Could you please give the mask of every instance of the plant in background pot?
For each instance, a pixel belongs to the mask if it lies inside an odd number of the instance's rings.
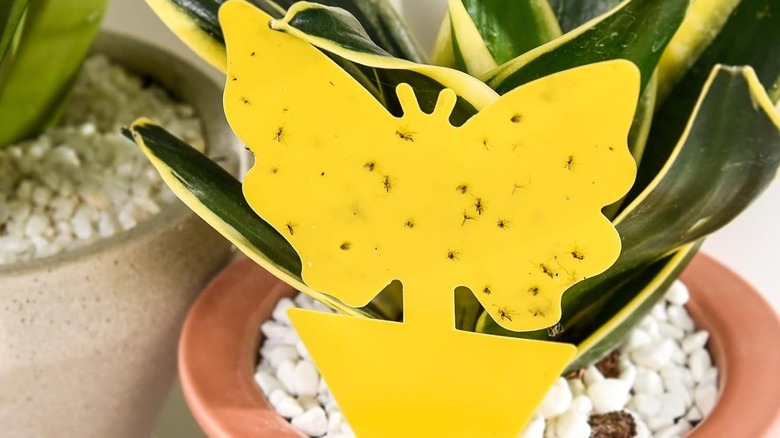
[[[216,13],[221,2],[185,2],[158,0],[150,2],[167,22],[204,57],[227,72],[226,107],[233,126],[259,155],[253,175],[271,178],[290,170],[278,164],[272,148],[306,147],[308,136],[333,130],[333,119],[315,98],[312,104],[327,122],[305,119],[316,128],[300,124],[294,100],[272,112],[278,98],[269,83],[283,82],[278,89],[293,95],[295,71],[335,65],[321,60],[308,62],[314,46],[334,63],[400,122],[385,139],[378,124],[369,125],[378,131],[364,135],[368,142],[424,143],[417,135],[425,130],[408,118],[415,99],[422,112],[436,116],[447,101],[449,123],[465,127],[516,92],[586,66],[623,58],[639,70],[637,109],[628,136],[628,148],[638,168],[636,180],[624,198],[603,209],[620,235],[623,250],[609,269],[571,286],[562,297],[560,316],[533,308],[522,316],[492,299],[500,295],[488,285],[455,290],[455,324],[459,330],[577,345],[577,353],[567,366],[569,372],[590,365],[612,350],[655,304],[692,258],[704,237],[733,219],[773,180],[780,162],[780,120],[773,105],[779,98],[780,63],[772,55],[780,43],[780,15],[767,0],[717,1],[667,1],[633,0],[587,5],[566,1],[500,3],[452,0],[432,60],[440,66],[427,65],[404,26],[385,2],[340,2],[358,17],[341,10],[303,2],[252,1],[264,14],[242,31],[221,28]],[[248,200],[264,217],[258,216],[245,200],[240,183],[160,127],[140,120],[129,130],[168,183],[185,202],[259,264],[289,284],[348,315],[395,321],[404,319],[400,283],[394,281],[365,306],[354,305],[365,300],[327,295],[303,281],[302,273],[314,258],[303,254],[299,237],[311,217],[284,221],[278,214],[288,214],[291,199],[305,203],[296,193],[312,189],[303,182],[326,186],[328,154],[296,161],[317,168],[317,175],[296,178],[295,195],[290,186],[267,184],[262,196],[247,188]],[[239,429],[218,418],[226,408],[262,398],[257,393],[234,399],[228,395],[210,403],[212,413],[195,412],[212,433]],[[462,210],[461,227],[483,218],[492,206],[465,183],[453,186],[474,201]],[[570,266],[520,260],[519,272],[536,269],[555,283],[565,282]],[[396,177],[368,158],[360,169],[376,173],[386,195],[399,186]],[[252,367],[250,353],[259,335],[247,335],[231,356],[246,359],[246,371]],[[548,328],[520,333],[506,329],[514,324],[539,315]],[[518,108],[504,120],[522,127],[541,103]],[[483,134],[478,145],[486,152],[501,148],[500,128]],[[251,309],[232,327],[249,334],[262,311]],[[252,40],[260,35],[279,34],[290,54]],[[201,408],[203,393],[214,393],[213,382],[201,382],[187,394]],[[589,112],[606,117],[618,98],[605,102],[594,98]],[[560,169],[576,172],[579,159],[567,151],[560,160]],[[354,187],[320,194],[317,206],[341,198]],[[760,425],[739,425],[762,434],[777,424],[775,417]],[[185,376],[202,375],[203,363],[184,363]],[[575,260],[603,245],[599,243],[567,253]],[[340,95],[332,99],[332,112],[346,111],[343,101],[355,102]],[[265,424],[273,434],[281,424],[261,417],[250,427]],[[561,92],[579,100],[575,87],[557,87],[548,96]],[[352,251],[352,243],[334,232],[341,251]],[[246,308],[248,302],[219,306],[211,297],[210,308]],[[408,159],[408,168],[435,175],[435,162],[420,170]],[[594,83],[621,83],[602,71]],[[222,281],[247,286],[238,272]],[[530,182],[520,176],[512,190],[525,190]],[[569,130],[567,118],[546,131]],[[444,252],[451,261],[461,258],[458,248]],[[241,35],[225,49],[225,34]],[[334,155],[349,160],[350,153],[334,147]],[[501,174],[482,173],[488,183],[499,179]],[[262,203],[272,199],[279,208],[277,214]],[[491,217],[502,231],[512,223]],[[410,216],[401,225],[415,229],[416,223]],[[355,203],[353,213],[372,209]],[[323,73],[335,88],[342,83]],[[547,159],[561,152],[551,146]],[[368,287],[355,293],[377,294]],[[244,411],[229,418],[247,417]]]
[[[166,53],[124,37],[105,33],[95,39],[107,1],[13,0],[0,5],[0,302],[0,421],[4,435],[17,437],[66,435],[89,437],[148,436],[175,375],[175,348],[185,313],[204,283],[230,258],[230,244],[167,193],[141,154],[120,135],[118,127],[151,110],[180,134],[203,146],[231,172],[236,172],[235,143],[219,106],[220,87],[197,70]],[[82,64],[91,47],[97,56]],[[174,101],[165,91],[187,103]]]

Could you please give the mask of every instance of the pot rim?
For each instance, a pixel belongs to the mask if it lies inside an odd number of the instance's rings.
[[[104,55],[113,62],[119,64],[129,72],[143,76],[150,76],[176,100],[192,106],[202,121],[202,131],[207,149],[214,151],[237,150],[238,140],[232,132],[222,112],[221,102],[222,86],[205,72],[191,63],[163,49],[134,37],[113,31],[101,30],[90,53]],[[8,264],[0,264],[0,277],[10,274],[16,275],[68,265],[104,252],[108,249],[123,245],[152,234],[161,228],[176,229],[193,214],[181,201],[176,200],[170,204],[162,206],[161,211],[148,219],[140,222],[132,229],[120,232],[107,238],[101,238],[84,246],[64,251],[45,257]],[[237,154],[227,154],[227,159],[221,164],[236,176],[239,167]],[[190,78],[185,83],[179,80],[185,73]]]
[[[260,268],[247,258],[242,257],[235,260],[207,286],[192,308],[186,320],[179,346],[179,370],[185,399],[200,426],[211,438],[264,437],[305,437],[272,409],[254,379],[254,365],[261,340],[260,325],[269,317],[278,299],[296,294],[293,289]],[[768,349],[780,333],[780,319],[765,299],[750,285],[727,268],[710,257],[700,252],[681,276],[691,293],[688,309],[695,321],[697,329],[707,329],[710,333],[708,347],[719,370],[720,385],[717,404],[711,413],[687,436],[697,438],[727,436],[776,437],[780,431],[780,415],[776,405],[780,397],[780,381],[775,370],[780,369],[780,349]],[[755,367],[761,361],[765,362],[762,367]]]

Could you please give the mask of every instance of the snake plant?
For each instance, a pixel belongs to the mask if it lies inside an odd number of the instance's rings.
[[[108,0],[88,0],[74,1],[52,0],[3,0],[0,4],[0,147],[37,134],[57,120],[75,77],[99,28]]]
[[[394,89],[400,84],[410,84],[424,113],[433,113],[441,89],[451,89],[457,96],[449,122],[460,126],[500,96],[537,79],[580,66],[616,59],[630,60],[639,70],[640,97],[628,138],[629,149],[638,167],[637,178],[627,196],[603,210],[621,235],[622,251],[615,264],[603,273],[576,284],[563,295],[561,320],[546,330],[516,333],[501,328],[465,287],[456,289],[456,325],[461,329],[505,336],[516,336],[577,344],[578,353],[568,368],[572,370],[592,363],[608,353],[658,300],[691,259],[705,237],[735,218],[773,181],[780,165],[780,118],[775,108],[780,96],[780,8],[773,0],[668,0],[531,1],[450,0],[432,55],[427,57],[388,0],[331,0],[315,3],[280,0],[248,0],[274,18],[272,28],[310,44],[335,61],[392,114],[401,115],[402,108]],[[284,237],[254,213],[244,198],[240,183],[221,170],[218,165],[149,121],[141,120],[127,130],[159,170],[164,179],[187,204],[258,263],[297,288],[311,294],[346,314],[397,320],[402,316],[400,283],[394,281],[368,305],[357,309],[312,289],[301,280],[301,260]],[[217,15],[223,0],[147,0],[160,17],[191,47],[220,70],[227,70],[225,40]]]

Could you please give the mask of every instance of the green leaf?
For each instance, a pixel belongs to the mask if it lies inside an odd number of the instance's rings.
[[[780,166],[780,119],[751,69],[718,67],[711,75],[684,135],[678,143],[670,160],[650,186],[613,221],[622,239],[622,252],[615,264],[602,274],[575,285],[563,295],[563,325],[566,331],[585,334],[595,329],[584,322],[592,320],[588,303],[597,303],[604,290],[632,276],[650,264],[687,244],[695,242],[725,225],[747,207],[773,180]]]
[[[272,21],[271,25],[273,29],[285,32],[303,40],[317,47],[326,53],[372,69],[375,87],[380,92],[376,97],[392,114],[401,115],[401,108],[394,88],[401,83],[407,83],[413,86],[422,110],[431,112],[435,106],[440,91],[446,88],[454,90],[458,96],[458,101],[450,119],[453,124],[460,125],[479,110],[496,100],[498,96],[493,90],[479,80],[459,71],[441,67],[419,64],[393,57],[371,42],[357,21],[342,10],[304,2],[294,5],[283,19]]]
[[[555,17],[547,1],[529,0],[461,0],[496,62],[500,65],[561,35],[561,30]]]
[[[3,63],[21,24],[28,5],[28,0],[5,0],[0,5],[0,65]],[[2,88],[2,83],[0,80],[0,88]]]
[[[606,13],[620,3],[620,0],[549,0],[549,4],[557,19],[563,32],[568,32],[597,17]]]
[[[313,290],[303,283],[301,276],[301,263],[298,255],[284,237],[254,213],[245,200],[240,182],[208,157],[148,120],[142,119],[135,122],[124,134],[135,141],[160,174],[163,180],[185,204],[250,258],[277,277],[299,290],[343,313],[355,316],[380,317],[370,306],[359,309],[350,307],[332,297]]]
[[[449,41],[437,43],[437,50],[452,50],[455,67],[474,76],[480,76],[508,61],[561,35],[560,28],[546,1],[526,0],[449,0],[448,14],[444,21],[450,25]],[[434,55],[438,60],[443,55],[439,53]]]
[[[677,279],[691,261],[701,245],[701,240],[679,249],[675,253],[656,262],[645,268],[639,269],[623,282],[610,282],[597,299],[583,304],[589,310],[582,313],[583,319],[576,322],[557,339],[561,342],[575,342],[578,347],[578,354],[567,368],[566,372],[571,372],[595,363],[624,342],[628,334],[652,309],[655,304],[662,300],[671,284]]]
[[[641,165],[643,155],[645,150],[650,129],[652,124],[657,93],[657,74],[652,77],[650,82],[640,97],[631,127],[628,135],[627,142],[629,149],[638,167]],[[615,218],[620,211],[625,202],[625,197],[602,210],[603,214],[611,220]]]
[[[628,59],[638,66],[641,73],[641,90],[643,90],[652,77],[663,50],[671,39],[684,17],[688,4],[688,0],[627,0],[607,14],[587,23],[568,33],[501,66],[481,78],[501,95],[521,85],[551,74],[582,65],[614,59]]]
[[[695,241],[717,230],[735,217],[751,203],[773,180],[780,165],[780,119],[751,68],[720,67],[712,72],[685,131],[664,167],[646,189],[616,218],[615,223],[622,237],[623,253],[613,269],[627,269],[658,257],[684,244]]]
[[[469,15],[461,0],[448,0],[448,6],[447,17],[450,24],[449,35],[454,62],[454,68],[474,76],[479,76],[495,68],[497,64],[474,22]]]
[[[59,0],[32,0],[29,4],[23,30],[16,53],[12,62],[7,68],[0,95],[0,147],[36,134],[53,122],[65,102],[72,84],[97,32],[108,0],[83,0],[76,2],[66,2]]]
[[[717,64],[736,65],[749,65],[755,69],[758,79],[770,93],[770,98],[776,103],[780,97],[780,57],[777,52],[780,45],[780,4],[775,0],[742,0],[714,40],[706,49],[684,77],[673,89],[671,93],[656,113],[648,142],[646,156],[639,170],[634,190],[629,195],[629,200],[637,195],[655,176],[664,165],[672,152],[675,142],[683,134],[689,114],[696,104],[699,91],[708,79],[712,70]]]
[[[665,50],[659,63],[659,95],[658,102],[662,103],[670,93],[672,89],[719,33],[729,17],[741,0],[697,0],[691,6],[681,26]]]
[[[224,38],[218,19],[218,9],[226,0],[146,0],[163,21],[187,44],[199,55],[224,72],[226,59]],[[372,39],[387,52],[395,56],[417,62],[424,62],[425,55],[397,12],[387,0],[319,0],[318,3],[344,8],[357,18]],[[287,8],[298,2],[289,0],[246,0],[275,18],[280,18],[285,15]]]

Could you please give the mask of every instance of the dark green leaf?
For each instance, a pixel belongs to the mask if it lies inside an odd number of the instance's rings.
[[[652,309],[665,295],[667,290],[686,268],[703,242],[699,241],[678,251],[674,254],[637,271],[630,279],[621,283],[611,282],[597,300],[582,305],[588,310],[581,313],[583,318],[577,321],[573,321],[571,327],[565,329],[561,337],[556,340],[578,344],[578,354],[574,361],[567,367],[567,373],[588,366],[601,359],[624,342],[628,334]]]
[[[604,291],[629,280],[660,258],[717,230],[735,217],[769,185],[780,167],[780,119],[750,69],[720,68],[713,73],[695,112],[687,135],[678,143],[673,159],[646,190],[623,211],[614,222],[622,240],[622,252],[615,264],[602,274],[577,284],[564,294],[562,324],[571,333],[584,333],[595,328],[590,326],[592,307],[600,303]]]
[[[571,68],[597,62],[621,58],[630,60],[637,65],[641,73],[641,89],[643,90],[651,78],[663,51],[684,18],[688,5],[688,0],[631,0],[602,18],[598,23],[581,27],[559,38],[536,50],[507,63],[487,75],[485,81],[501,95],[521,85],[542,77]]]
[[[549,4],[553,11],[558,21],[563,32],[568,32],[593,19],[607,12],[619,4],[621,0],[549,0]]]
[[[701,89],[707,80],[713,68],[718,64],[739,66],[748,65],[754,68],[761,83],[770,91],[770,95],[776,103],[780,97],[780,5],[776,0],[742,0],[733,12],[719,34],[682,79],[675,87],[656,114],[648,142],[646,155],[638,174],[637,183],[628,198],[633,198],[651,181],[664,165],[679,137],[683,134],[688,118],[696,103]],[[723,118],[723,126],[728,126],[728,118]]]
[[[561,30],[547,2],[532,0],[461,0],[497,64],[500,65],[561,35]]]
[[[152,124],[135,124],[132,129],[133,133],[141,137],[145,147],[167,166],[181,185],[201,203],[203,207],[221,219],[225,225],[232,228],[244,238],[248,244],[257,249],[267,257],[269,261],[297,280],[302,282],[300,258],[284,237],[255,213],[248,204],[243,195],[241,182],[209,158],[160,127]]]
[[[350,12],[362,25],[371,39],[386,51],[397,57],[418,62],[424,62],[424,55],[418,44],[397,13],[387,0],[320,0],[315,3],[342,8]],[[218,20],[218,9],[227,0],[165,0],[170,2],[182,10],[200,28],[208,35],[224,46],[224,38]],[[246,0],[275,18],[281,18],[289,7],[298,1],[284,0]]]
[[[631,329],[636,326],[658,301],[662,299],[667,289],[686,267],[700,246],[701,241],[687,246],[670,255],[648,265],[636,268],[621,276],[611,278],[600,284],[598,295],[582,296],[580,300],[570,301],[564,306],[564,319],[561,323],[561,333],[553,338],[547,330],[525,333],[510,332],[500,327],[486,313],[480,318],[479,331],[496,335],[571,343],[578,346],[578,355],[568,367],[564,374],[589,365],[597,361],[620,344]]]
[[[248,256],[283,280],[340,311],[354,315],[388,319],[398,315],[391,314],[396,310],[389,305],[397,294],[398,285],[391,284],[377,296],[376,302],[359,309],[351,308],[333,297],[322,294],[307,287],[301,277],[301,263],[298,255],[284,237],[262,219],[250,208],[243,195],[241,183],[208,157],[161,128],[145,120],[134,122],[133,127],[123,132],[127,137],[136,141],[172,190],[189,207]]]
[[[374,95],[392,114],[401,115],[401,109],[394,88],[401,83],[410,84],[414,89],[421,107],[425,111],[431,112],[434,108],[440,91],[446,88],[453,89],[458,95],[458,100],[450,119],[453,124],[460,125],[480,109],[496,99],[497,95],[492,90],[479,80],[461,72],[440,67],[418,64],[392,57],[370,41],[365,32],[353,17],[343,11],[312,4],[299,4],[290,9],[284,19],[272,21],[272,29],[289,33],[308,42],[334,57],[343,58],[358,65],[371,68],[373,75],[365,75],[369,80],[373,78],[373,86],[366,88],[380,91]]]
[[[620,215],[615,221],[622,238],[623,252],[618,262],[610,271],[622,271],[656,258],[681,245],[695,241],[717,230],[739,214],[765,189],[774,178],[780,165],[780,119],[750,69],[727,68],[719,67],[713,72],[685,135],[680,141],[663,171],[656,178]]]
[[[728,223],[749,205],[773,180],[780,165],[780,120],[749,69],[719,68],[714,72],[694,113],[687,135],[679,142],[672,159],[648,188],[623,211],[614,222],[622,240],[622,252],[616,263],[603,274],[579,283],[566,292],[563,299],[564,309],[578,309],[581,303],[597,302],[605,283],[609,284],[686,244],[697,241]],[[568,310],[564,324],[572,327],[571,319],[577,317]]]

